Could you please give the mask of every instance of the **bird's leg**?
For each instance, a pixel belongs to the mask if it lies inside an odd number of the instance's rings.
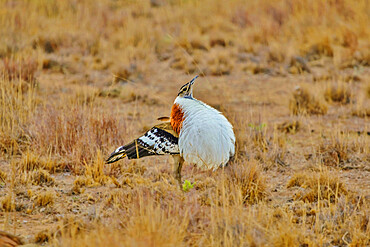
[[[182,167],[184,160],[180,155],[177,155],[173,156],[173,158],[174,163],[173,164],[173,169],[174,175],[178,182],[180,187],[180,189],[182,189],[181,172]]]

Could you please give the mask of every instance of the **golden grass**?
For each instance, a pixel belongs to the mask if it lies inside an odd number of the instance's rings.
[[[28,121],[35,107],[35,98],[33,86],[32,86],[27,90],[23,88],[20,79],[9,80],[4,78],[3,76],[0,76],[0,110],[1,122],[0,129],[1,127],[0,136],[0,150],[2,154],[12,154],[20,152],[29,142],[30,137],[26,129],[22,128]],[[12,82],[19,82],[18,85]]]
[[[291,112],[293,115],[304,114],[309,114],[307,115],[316,114],[326,114],[328,109],[326,105],[325,104],[314,97],[308,89],[298,87],[293,93],[292,98],[289,103],[289,107]]]
[[[350,154],[354,151],[354,147],[350,147],[349,143],[337,139],[333,141],[328,141],[321,144],[318,149],[316,154],[320,157],[323,164],[331,166],[338,166],[343,165],[344,162],[348,162]]]
[[[54,203],[55,197],[54,193],[49,191],[44,191],[46,192],[41,192],[41,193],[34,196],[34,205],[37,206],[43,207],[45,206],[52,205]]]
[[[303,173],[295,174],[288,182],[287,187],[289,188],[295,186],[301,187],[306,190],[298,192],[295,196],[295,200],[299,200],[311,202],[316,202],[325,200],[331,202],[337,201],[339,197],[347,195],[347,190],[344,184],[340,181],[339,177],[331,173],[327,172],[321,172],[317,173]]]
[[[370,84],[368,84],[365,89],[366,94],[367,98],[370,98]]]
[[[3,65],[0,69],[3,73],[4,78],[10,81],[13,81],[14,84],[19,83],[20,90],[24,91],[23,92],[27,90],[28,86],[27,84],[31,84],[31,85],[35,83],[35,73],[37,70],[38,65],[36,61],[30,59],[26,60],[22,59],[22,60],[15,61],[15,60],[4,59],[3,61]]]
[[[329,102],[337,102],[342,104],[346,104],[350,103],[352,97],[351,92],[348,86],[347,86],[343,83],[335,83],[337,84],[329,85],[327,88],[324,93],[324,95],[325,99]]]
[[[281,132],[294,134],[302,128],[301,125],[300,121],[296,120],[292,121],[287,121],[282,123],[278,125],[277,124],[277,129],[281,131]]]
[[[31,180],[33,185],[40,185],[53,186],[55,183],[55,179],[50,175],[48,171],[40,169],[41,170],[33,171],[30,175],[30,180]]]
[[[0,203],[0,207],[1,211],[6,212],[10,212],[15,211],[15,206],[16,208],[12,194],[8,194],[7,196],[1,197]]]
[[[46,158],[40,155],[36,155],[35,152],[30,152],[32,151],[28,150],[23,154],[21,159],[17,165],[20,171],[24,172],[27,171],[33,171],[35,170],[44,169],[48,171],[53,173],[58,172],[60,172],[64,170],[66,166],[63,162],[56,161],[51,158],[50,157]]]
[[[370,94],[369,77],[370,53],[369,6],[366,0],[323,1],[319,0],[185,1],[154,0],[150,1],[52,1],[36,0],[32,1],[1,1],[0,6],[0,193],[1,229],[26,236],[25,242],[58,246],[321,246],[369,246],[369,140],[367,124]],[[233,124],[237,139],[236,154],[228,166],[215,172],[201,171],[189,164],[183,167],[183,179],[194,186],[185,192],[179,189],[167,157],[156,157],[105,165],[104,160],[111,151],[136,137],[156,123],[156,118],[167,115],[179,87],[190,78],[192,73],[203,76],[194,88],[194,96],[222,111]]]
[[[0,181],[1,179],[2,183],[6,183],[7,175],[7,173],[1,170],[0,171]]]
[[[228,169],[226,175],[226,184],[221,185],[218,190],[223,190],[223,188],[230,191],[229,193],[236,190],[237,195],[235,195],[236,199],[243,203],[248,203],[252,204],[261,201],[265,197],[266,191],[265,177],[262,176],[257,164],[253,162],[248,162],[247,164],[243,164],[243,162],[238,162],[238,166],[233,166]]]
[[[359,108],[355,109],[352,111],[352,115],[355,116],[362,118],[369,118],[370,116],[370,107],[366,108]]]
[[[137,209],[133,211],[129,221],[125,222],[124,232],[125,232],[127,238],[125,242],[129,245],[146,246],[150,245],[157,246],[166,246],[181,245],[186,235],[186,227],[188,224],[188,217],[185,210],[184,215],[176,215],[176,211],[183,210],[180,208],[170,208],[174,206],[168,205],[167,209],[162,209],[160,205],[155,205],[151,200],[148,204],[140,201]],[[167,233],[171,232],[171,234]]]
[[[322,138],[318,144],[315,148],[315,157],[318,157],[317,161],[324,165],[344,169],[352,169],[356,167],[366,165],[368,153],[369,153],[367,149],[369,145],[367,141],[367,132],[358,131],[352,134],[357,135],[356,139],[352,140],[351,134],[347,132],[339,133],[338,132],[330,133],[330,137],[326,138]]]

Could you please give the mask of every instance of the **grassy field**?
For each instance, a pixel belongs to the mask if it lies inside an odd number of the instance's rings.
[[[0,231],[0,246],[8,241],[57,246],[352,246],[370,246],[370,225],[370,3],[366,0],[246,0],[195,0],[83,1],[32,0],[28,1],[0,0]],[[168,116],[179,88],[197,74],[201,76],[195,84],[194,96],[223,112],[233,124],[237,140],[237,154],[227,167],[214,172],[201,171],[189,164],[183,168],[183,180],[188,180],[186,191],[180,191],[171,171],[171,157],[149,157],[133,161],[124,160],[107,166],[103,162],[113,150],[137,137],[158,122],[157,117]],[[10,234],[6,241],[5,232]]]

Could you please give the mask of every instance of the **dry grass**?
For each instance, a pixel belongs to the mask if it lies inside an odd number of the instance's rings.
[[[52,186],[55,185],[55,179],[50,175],[48,171],[40,169],[41,170],[33,171],[30,175],[30,180],[31,180],[33,185],[38,185],[42,186],[44,185],[48,186]]]
[[[35,108],[36,103],[33,85],[25,92],[22,86],[21,81],[15,80],[20,83],[16,86],[12,86],[13,81],[0,77],[0,110],[1,122],[0,129],[1,127],[0,136],[0,152],[3,154],[13,154],[18,153],[26,147],[30,140],[30,136],[27,130],[23,127],[29,120]]]
[[[325,99],[329,102],[337,102],[342,104],[346,104],[350,103],[352,96],[351,91],[350,91],[348,86],[347,86],[343,83],[335,83],[337,84],[329,85],[327,88],[324,93],[324,95]]]
[[[320,141],[315,148],[314,156],[318,159],[314,159],[314,160],[324,165],[344,169],[356,169],[356,167],[363,167],[365,168],[368,161],[368,147],[369,143],[367,142],[368,136],[367,132],[358,131],[352,134],[357,136],[353,141],[351,134],[347,132],[337,133],[338,132],[330,133],[330,137],[323,137]]]
[[[355,116],[363,118],[368,118],[370,115],[370,84],[368,83],[364,83],[362,87],[362,89],[357,98],[353,108],[352,109],[352,115]]]
[[[0,203],[0,207],[1,211],[6,212],[10,212],[15,211],[15,207],[16,208],[12,194],[11,193],[6,196],[2,197],[1,198]]]
[[[24,153],[23,153],[22,157],[17,165],[19,170],[22,172],[28,171],[32,171],[42,169],[44,169],[48,171],[53,173],[58,172],[60,172],[66,169],[66,165],[62,162],[53,160],[51,157],[47,157],[47,158],[40,155],[36,155],[35,152],[32,152],[28,150]]]
[[[355,116],[363,118],[369,118],[370,116],[370,107],[366,108],[358,108],[352,111],[352,115]]]
[[[31,59],[24,60],[17,60],[19,61],[11,60],[10,60],[6,58],[3,60],[3,64],[0,68],[2,72],[2,77],[14,83],[19,82],[21,90],[24,91],[27,89],[27,84],[34,84],[35,82],[35,74],[37,70],[38,66],[37,62]]]
[[[352,152],[354,152],[353,147],[351,149],[350,144],[337,139],[333,141],[327,141],[321,144],[318,149],[316,154],[320,157],[323,164],[330,166],[343,166],[344,163],[349,162],[349,157]]]
[[[155,0],[147,1],[0,1],[0,199],[1,229],[25,237],[25,242],[57,246],[338,246],[369,246],[369,149],[368,125],[370,92],[369,79],[370,52],[369,7],[366,0],[322,1],[318,0],[186,1]],[[195,73],[203,77],[195,84],[194,95],[225,113],[233,124],[237,139],[236,154],[228,166],[215,172],[201,171],[189,164],[183,167],[183,180],[192,185],[185,193],[179,189],[167,157],[156,157],[105,165],[104,160],[111,151],[136,137],[156,123],[157,117],[167,116],[178,90]]]
[[[34,197],[34,205],[37,206],[43,207],[46,206],[50,206],[54,203],[55,197],[54,193],[49,191],[45,191],[47,192],[42,192]]]
[[[238,166],[233,166],[227,169],[226,178],[227,179],[226,184],[224,184],[218,189],[222,191],[224,187],[226,191],[229,190],[228,194],[235,192],[240,195],[235,195],[242,203],[246,203],[253,204],[258,202],[262,200],[265,196],[266,192],[266,188],[265,179],[261,173],[258,166],[255,162],[250,162],[244,165],[243,162],[237,162]]]
[[[175,211],[183,210],[174,205],[169,205],[163,210],[160,205],[155,205],[152,200],[149,200],[149,205],[143,201],[139,202],[137,209],[131,212],[130,220],[125,222],[124,232],[125,232],[127,238],[125,242],[129,245],[146,246],[150,245],[157,246],[166,246],[181,245],[186,235],[186,228],[189,220],[185,210],[185,215],[177,215]],[[140,199],[144,201],[144,198]],[[168,234],[170,231],[172,234]]]
[[[7,178],[7,173],[1,170],[0,171],[0,181],[1,179],[2,183],[5,183]]]
[[[329,202],[333,202],[337,201],[339,197],[347,195],[347,190],[344,184],[340,181],[339,177],[335,175],[330,172],[324,172],[314,173],[303,173],[295,174],[288,182],[287,187],[289,188],[295,186],[297,186],[305,190],[296,193],[294,200],[299,200],[311,202],[316,202],[325,200]]]
[[[277,129],[281,131],[281,132],[294,134],[302,128],[301,125],[300,121],[296,120],[292,121],[287,121],[282,123],[278,125],[277,124]]]
[[[325,104],[314,97],[308,89],[299,87],[295,89],[293,93],[292,98],[289,103],[289,106],[290,110],[293,115],[304,114],[309,114],[307,115],[316,114],[326,114],[328,109],[326,105]]]

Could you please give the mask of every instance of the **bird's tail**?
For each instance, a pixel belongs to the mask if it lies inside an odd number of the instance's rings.
[[[109,164],[117,161],[123,158],[128,157],[128,159],[136,159],[152,155],[156,155],[156,153],[145,147],[141,144],[139,143],[138,139],[137,139],[126,145],[120,147],[115,150],[109,157],[106,161],[107,164]]]
[[[109,157],[106,161],[107,164],[113,163],[127,156],[126,151],[126,150],[125,146],[120,146],[122,147],[117,148]]]

